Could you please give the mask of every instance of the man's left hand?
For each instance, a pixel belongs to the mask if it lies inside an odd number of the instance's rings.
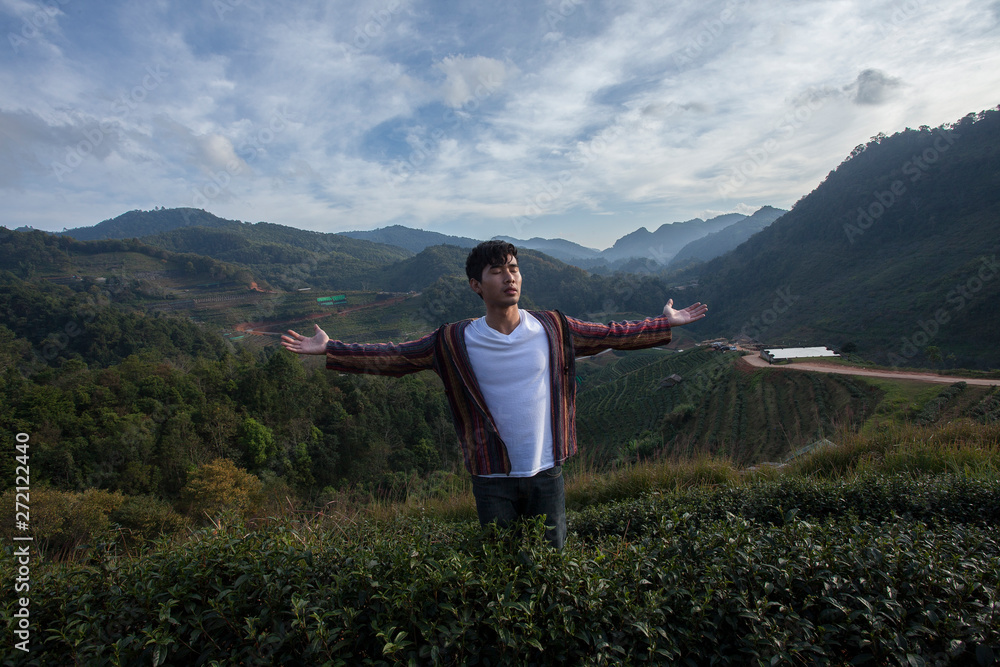
[[[680,310],[673,309],[673,300],[669,299],[662,312],[672,327],[691,323],[705,317],[708,309],[707,305],[698,302]]]

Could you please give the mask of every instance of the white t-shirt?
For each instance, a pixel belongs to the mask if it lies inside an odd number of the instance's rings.
[[[520,324],[507,336],[489,326],[483,316],[465,328],[465,340],[472,368],[488,409],[507,448],[513,477],[527,477],[552,467],[554,463],[552,444],[550,356],[548,337],[538,320],[525,311],[519,311]],[[500,473],[492,477],[506,477]]]

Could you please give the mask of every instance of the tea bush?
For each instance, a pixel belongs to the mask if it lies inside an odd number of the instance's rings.
[[[986,528],[1000,526],[1000,480],[980,480],[958,475],[947,475],[914,477],[867,474],[851,480],[820,481],[799,477],[785,477],[744,486],[729,486],[717,489],[695,488],[681,494],[661,494],[582,510],[575,516],[574,527],[581,536],[587,538],[608,535],[641,534],[659,524],[660,518],[671,511],[686,513],[700,521],[717,521],[733,514],[760,523],[781,526],[790,516],[818,520],[848,515],[860,520],[876,522],[892,517],[929,523],[949,523],[970,524]]]
[[[999,484],[990,485],[953,476],[923,478],[867,476],[850,482],[776,481],[735,488],[693,489],[570,513],[571,540],[561,553],[545,547],[538,522],[519,532],[482,531],[475,523],[420,519],[362,520],[319,527],[281,525],[257,529],[200,530],[179,546],[165,543],[135,559],[96,554],[85,563],[39,568],[32,581],[31,618],[35,633],[31,653],[7,653],[3,664],[326,664],[330,665],[751,664],[990,664],[1000,650],[1000,542],[997,537]],[[9,591],[3,601],[5,615],[15,606]],[[5,577],[13,567],[8,557],[3,564]]]

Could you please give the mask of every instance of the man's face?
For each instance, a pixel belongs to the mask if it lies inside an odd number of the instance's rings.
[[[470,285],[472,289],[482,296],[487,307],[493,306],[506,307],[516,305],[520,296],[521,286],[521,277],[516,257],[507,255],[505,263],[488,266],[483,270],[481,280],[470,279]]]

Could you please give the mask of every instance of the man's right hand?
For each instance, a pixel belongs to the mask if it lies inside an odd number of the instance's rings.
[[[288,335],[281,335],[281,343],[284,348],[292,352],[299,354],[325,354],[327,344],[330,339],[326,332],[321,329],[318,325],[314,324],[315,332],[313,336],[308,338],[292,330],[288,330]]]

